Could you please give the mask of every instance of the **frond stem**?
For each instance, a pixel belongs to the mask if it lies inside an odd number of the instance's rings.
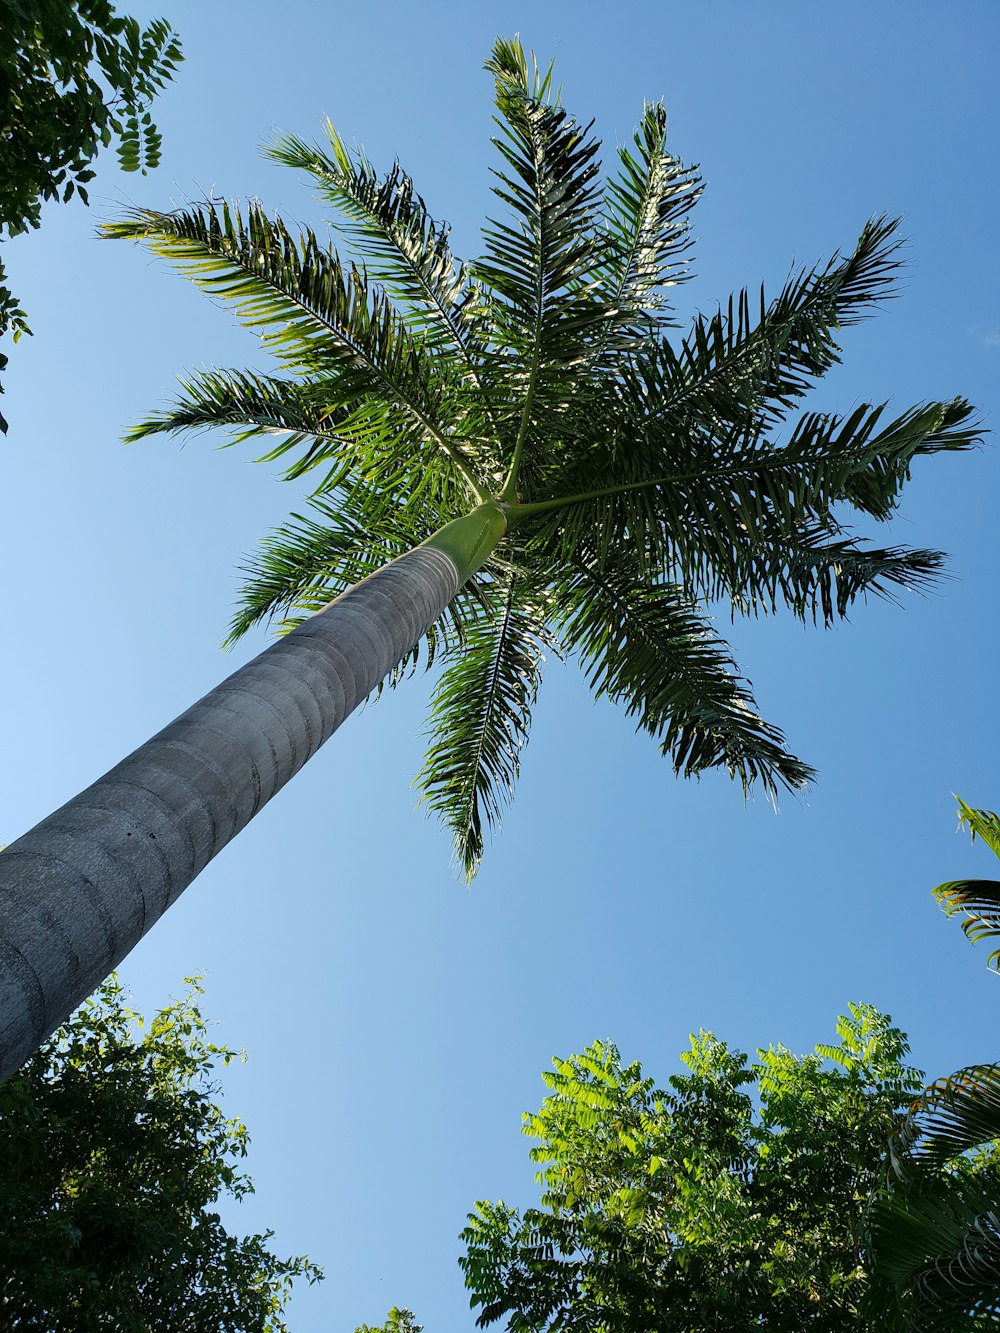
[[[499,499],[506,502],[515,495],[523,452],[527,436],[540,362],[540,344],[543,321],[545,297],[545,275],[543,265],[544,242],[543,229],[545,215],[543,198],[536,171],[535,190],[537,198],[539,227],[534,336],[532,342],[532,363],[511,466]],[[535,140],[536,168],[541,156],[541,145]]]
[[[512,524],[527,517],[550,512],[576,504],[592,500],[657,486],[672,482],[700,479],[707,474],[699,474],[659,477],[562,497],[548,501],[525,503],[510,503],[503,500],[504,491],[499,499]]]
[[[723,478],[787,467],[802,458],[771,456],[747,464],[688,474],[673,474],[561,497],[548,501],[521,503],[504,502],[504,492],[499,499],[512,524],[523,518],[553,511],[587,501],[670,484],[678,484]]]
[[[538,373],[537,329],[536,331],[536,346],[534,355],[513,456],[509,472],[499,498],[502,502],[506,502],[515,494],[522,457],[527,436],[531,410]]]

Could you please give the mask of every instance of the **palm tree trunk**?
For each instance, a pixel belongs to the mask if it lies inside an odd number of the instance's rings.
[[[437,620],[468,576],[484,561],[506,527],[497,506],[486,503],[369,577],[240,669],[108,773],[0,854],[0,1081],[11,1075],[124,957],[202,869],[304,764]]]

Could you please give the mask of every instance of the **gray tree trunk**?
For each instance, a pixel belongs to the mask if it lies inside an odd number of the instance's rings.
[[[448,552],[424,545],[404,555],[353,588],[242,668],[99,780],[0,853],[0,1080],[9,1076],[125,956],[202,869],[304,764],[435,622],[456,593],[466,573]]]

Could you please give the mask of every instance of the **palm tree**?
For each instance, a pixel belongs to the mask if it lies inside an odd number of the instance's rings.
[[[871,1275],[869,1311],[882,1328],[947,1333],[996,1327],[1000,1319],[1000,1062],[965,1067],[925,1088],[890,1143],[890,1166],[887,1183],[870,1204],[866,1229]],[[932,891],[949,916],[962,911],[964,932],[973,941],[1000,936],[1000,882],[980,879],[944,882]],[[960,823],[1000,857],[1000,816],[990,811],[973,808],[958,800]],[[1000,950],[992,951],[987,965],[1000,968]]]
[[[545,653],[576,654],[597,694],[620,700],[683,774],[724,766],[747,786],[799,789],[812,774],[759,712],[700,604],[720,599],[753,616],[783,607],[828,625],[860,596],[927,584],[942,562],[936,551],[872,547],[843,525],[850,509],[883,521],[892,514],[915,456],[968,447],[976,437],[964,400],[922,405],[888,421],[883,405],[788,418],[813,381],[840,358],[836,335],[886,295],[897,266],[894,222],[869,222],[852,253],[791,277],[773,301],[741,293],[672,343],[667,288],[683,278],[699,178],[667,150],[664,108],[649,105],[602,196],[595,140],[561,106],[550,81],[515,40],[498,40],[486,68],[495,76],[501,162],[496,191],[509,213],[486,226],[483,258],[462,266],[398,164],[383,179],[329,127],[324,148],[284,137],[271,156],[306,171],[337,215],[347,258],[262,210],[207,204],[168,214],[138,209],[107,233],[147,243],[258,331],[280,367],[275,376],[223,369],[191,376],[175,404],[138,425],[132,436],[225,425],[241,440],[266,437],[291,478],[310,472],[318,479],[309,509],[267,539],[247,582],[232,635],[273,616],[287,635],[3,856],[5,1069],[9,1069],[109,971],[198,872],[366,696],[425,657],[445,663],[433,700],[435,735],[419,780],[425,802],[451,825],[461,866],[470,878],[515,782]]]

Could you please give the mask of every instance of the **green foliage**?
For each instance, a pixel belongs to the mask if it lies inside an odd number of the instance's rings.
[[[959,912],[963,913],[962,928],[969,939],[974,943],[981,939],[995,939],[1000,937],[1000,881],[975,879],[945,882],[934,889],[933,894],[949,916]],[[973,840],[977,837],[1000,858],[1000,816],[989,811],[975,809],[958,800],[960,821],[971,833]],[[989,955],[987,966],[1000,971],[1000,947]]]
[[[931,1084],[917,1097],[891,1143],[891,1170],[885,1187],[873,1201],[867,1224],[867,1247],[874,1277],[868,1308],[886,1329],[933,1330],[949,1333],[995,1327],[1000,1319],[1000,1063],[969,1066]],[[1000,936],[1000,882],[965,879],[942,884],[932,891],[948,915],[964,912],[963,928],[971,941]],[[960,822],[1000,857],[1000,817],[989,811],[975,809],[958,800]],[[1000,966],[1000,950],[993,950],[987,962],[994,969]]]
[[[42,204],[47,200],[68,201],[75,194],[87,204],[87,187],[95,173],[89,166],[101,148],[116,139],[119,164],[123,170],[147,172],[159,163],[161,139],[148,111],[154,97],[171,78],[182,57],[179,41],[165,20],[154,20],[144,29],[131,17],[119,15],[107,0],[0,0],[0,199],[0,241],[39,226]],[[4,282],[4,270],[0,264],[0,335],[11,329],[15,340],[28,330],[25,312]]]
[[[471,879],[515,785],[546,653],[577,655],[596,691],[619,701],[685,776],[719,767],[769,795],[803,786],[812,773],[764,718],[704,607],[718,600],[749,616],[784,609],[829,625],[867,595],[885,597],[932,582],[943,558],[936,551],[872,545],[846,524],[852,512],[877,523],[891,517],[916,458],[973,444],[970,406],[960,399],[922,404],[890,420],[883,405],[861,404],[851,414],[796,413],[802,398],[840,356],[839,335],[888,296],[899,265],[894,221],[868,222],[850,253],[792,275],[774,299],[742,292],[674,341],[669,289],[687,276],[690,211],[701,194],[700,178],[668,149],[664,107],[649,106],[602,188],[597,141],[561,104],[551,80],[514,40],[498,40],[486,66],[495,82],[498,218],[486,222],[482,257],[463,264],[398,162],[383,176],[330,125],[322,147],[285,135],[270,156],[305,173],[333,214],[341,250],[270,216],[260,204],[201,203],[170,214],[142,209],[106,229],[109,236],[141,241],[235,311],[277,359],[276,375],[217,369],[187,377],[175,403],[138,424],[131,438],[221,425],[293,477],[314,476],[312,508],[269,536],[250,568],[232,636],[262,620],[289,629],[381,564],[482,502],[498,505],[507,530],[427,640],[444,668],[433,703],[430,750],[417,782],[425,800],[452,828],[458,861]]]
[[[782,1046],[760,1050],[756,1063],[702,1031],[682,1058],[690,1071],[658,1090],[637,1063],[624,1065],[615,1046],[599,1041],[582,1054],[554,1062],[554,1071],[543,1076],[550,1091],[538,1113],[523,1117],[543,1191],[540,1207],[519,1212],[503,1203],[478,1203],[462,1236],[468,1249],[461,1262],[481,1328],[500,1322],[518,1333],[564,1330],[598,1333],[662,1333],[663,1329],[707,1330],[863,1329],[858,1303],[866,1281],[859,1259],[859,1232],[866,1200],[878,1182],[886,1140],[921,1079],[906,1063],[907,1039],[871,1006],[853,1005],[837,1026],[838,1042],[798,1058]]]
[[[384,1325],[375,1327],[366,1325],[359,1326],[354,1333],[423,1333],[423,1326],[416,1323],[412,1312],[404,1308],[393,1307],[390,1311]]]
[[[111,1327],[123,1333],[171,1333],[195,1328],[246,1333],[278,1333],[286,1327],[281,1314],[295,1278],[318,1279],[322,1273],[304,1257],[280,1260],[267,1248],[271,1232],[239,1238],[228,1233],[213,1206],[225,1193],[241,1199],[253,1186],[238,1164],[247,1153],[247,1129],[214,1102],[213,1070],[232,1061],[235,1052],[211,1042],[197,1002],[201,987],[189,980],[189,992],[146,1022],[126,1004],[121,987],[113,976],[0,1090],[0,1322],[6,1327],[41,1333],[82,1333]]]

